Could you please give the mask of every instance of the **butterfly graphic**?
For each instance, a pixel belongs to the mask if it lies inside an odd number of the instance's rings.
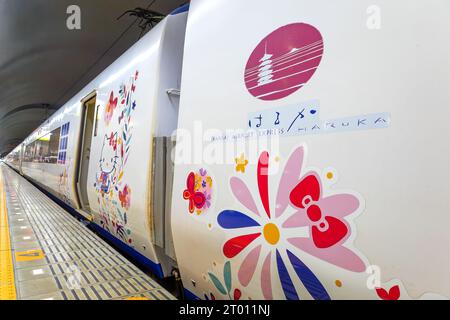
[[[110,96],[108,103],[109,103],[109,108],[110,106],[111,110],[113,110],[117,107],[118,99],[116,96],[114,99],[114,93],[115,92],[111,91]]]
[[[202,209],[205,204],[206,200],[205,195],[201,192],[199,192],[195,191],[195,174],[194,172],[190,172],[187,179],[186,184],[187,190],[186,188],[183,192],[183,197],[185,200],[189,200],[189,212],[192,213],[194,212],[195,208],[200,209]]]

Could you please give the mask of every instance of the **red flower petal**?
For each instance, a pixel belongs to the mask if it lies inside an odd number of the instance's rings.
[[[228,258],[232,258],[238,254],[247,246],[253,241],[261,235],[261,233],[253,233],[255,234],[250,234],[236,237],[229,240],[224,244],[223,249],[224,255]]]
[[[238,300],[241,298],[241,294],[242,295],[240,290],[239,289],[235,289],[234,292],[234,300]]]
[[[194,191],[195,183],[195,174],[194,172],[190,172],[187,179],[186,184],[188,190],[192,193]]]

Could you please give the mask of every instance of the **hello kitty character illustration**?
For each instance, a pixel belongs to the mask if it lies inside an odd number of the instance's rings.
[[[111,188],[115,181],[116,172],[119,165],[119,160],[117,144],[117,133],[111,132],[110,136],[106,135],[104,137],[100,160],[99,161],[100,172],[97,177],[97,181],[96,186],[100,192],[102,196],[107,195],[110,193]]]
[[[103,138],[97,174],[96,174],[94,186],[97,193],[98,213],[98,222],[103,228],[115,236],[132,246],[133,242],[132,230],[127,225],[132,203],[132,187],[127,180],[126,167],[130,152],[132,148],[133,126],[132,116],[138,107],[138,104],[134,97],[137,85],[139,73],[137,70],[128,80],[128,82],[122,82],[117,92],[113,90],[110,95],[110,99],[105,108],[104,122],[105,130],[111,126],[115,127],[114,131],[107,131]]]

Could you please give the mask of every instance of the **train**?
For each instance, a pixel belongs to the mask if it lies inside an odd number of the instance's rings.
[[[171,13],[41,125],[8,155],[4,162],[71,207],[163,279],[179,271],[186,299],[278,299],[369,299],[388,300],[411,299],[447,299],[450,295],[450,257],[448,253],[450,216],[450,145],[447,141],[450,115],[450,45],[447,34],[450,26],[450,4],[446,0],[370,1],[245,0],[195,0]]]

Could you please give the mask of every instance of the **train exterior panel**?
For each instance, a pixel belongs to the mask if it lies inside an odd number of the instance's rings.
[[[402,299],[439,298],[450,296],[449,215],[449,169],[450,148],[447,142],[450,97],[447,88],[450,78],[450,44],[435,39],[445,39],[450,20],[448,3],[444,1],[379,1],[375,7],[371,1],[287,1],[253,0],[245,1],[191,1],[184,54],[178,140],[173,197],[172,224],[177,258],[185,288],[196,297],[224,299]],[[191,134],[194,147],[190,155],[183,154],[181,140],[186,135],[181,129]]]
[[[24,142],[21,146],[22,159],[21,162],[21,173],[31,179],[50,192],[68,204],[76,207],[77,202],[75,193],[71,183],[74,179],[73,162],[76,157],[76,151],[78,141],[81,109],[79,104],[72,99],[59,110],[42,125],[33,132]]]

